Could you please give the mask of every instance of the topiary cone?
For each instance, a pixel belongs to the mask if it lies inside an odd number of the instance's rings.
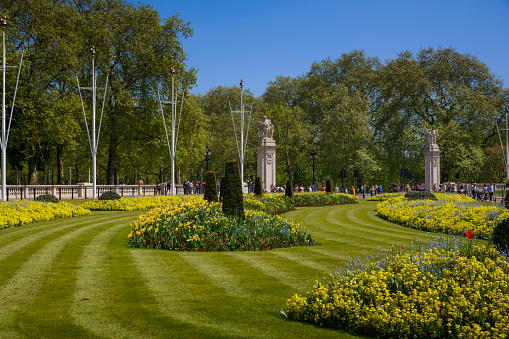
[[[214,171],[207,171],[206,174],[206,182],[205,187],[204,200],[211,202],[217,202],[218,200],[217,185],[216,176]]]
[[[240,176],[238,163],[235,161],[227,161],[225,164],[225,175],[224,190],[222,189],[223,193],[222,210],[225,215],[230,216],[236,216],[245,219],[243,200],[242,184]]]

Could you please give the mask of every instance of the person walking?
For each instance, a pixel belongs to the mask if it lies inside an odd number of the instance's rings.
[[[487,191],[488,189],[489,200],[490,202],[493,201],[494,189],[493,183],[490,183],[488,186]]]

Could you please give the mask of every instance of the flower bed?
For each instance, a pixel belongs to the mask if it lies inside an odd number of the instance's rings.
[[[17,201],[13,202],[4,202],[0,203],[0,230],[12,226],[19,226],[30,223],[41,221],[53,220],[53,219],[87,215],[91,213],[90,210],[66,202],[54,203],[46,203],[34,201]]]
[[[290,222],[278,216],[272,216],[260,211],[246,210],[246,221],[239,218],[223,216],[220,203],[209,203],[200,199],[194,201],[182,202],[172,205],[166,205],[152,210],[148,213],[140,216],[138,220],[131,226],[131,231],[128,236],[129,246],[187,251],[223,251],[246,250],[266,250],[276,248],[317,244],[301,225]]]
[[[397,248],[373,261],[346,267],[322,282],[317,282],[310,292],[305,295],[296,295],[287,301],[287,310],[280,312],[288,318],[321,326],[331,327],[376,337],[421,338],[505,338],[509,332],[509,262],[507,256],[498,252],[494,247],[486,245],[475,245],[474,240],[463,237],[440,236],[427,244],[419,241],[415,242],[408,253],[403,253],[402,248]]]
[[[297,207],[320,206],[334,205],[338,205],[352,203],[356,203],[358,199],[356,196],[346,194],[342,193],[336,193],[317,192],[313,193],[299,193],[293,194],[291,199],[294,206]]]
[[[400,192],[396,193],[390,193],[378,194],[371,197],[366,200],[368,201],[385,201],[392,198],[399,196],[404,195],[404,193]]]
[[[484,239],[491,239],[493,228],[502,220],[509,217],[509,211],[496,204],[478,202],[467,196],[456,194],[436,194],[437,200],[408,200],[403,196],[399,196],[392,198],[377,205],[377,215],[390,221],[409,227],[421,230],[442,233],[464,234],[468,231],[473,232],[476,237]]]
[[[165,204],[174,204],[185,200],[194,199],[198,199],[198,197],[192,196],[179,197],[175,196],[158,196],[154,197],[139,197],[135,198],[123,197],[118,200],[92,200],[84,202],[79,206],[94,211],[131,211],[144,209],[148,209],[161,206]]]
[[[292,204],[292,200],[288,198],[283,194],[279,193],[274,194],[265,194],[261,196],[256,196],[251,194],[244,196],[244,205],[245,209],[257,210],[266,212],[267,214],[274,215],[281,214],[292,210],[296,207]]]
[[[294,193],[291,198],[286,197],[284,193],[270,194],[265,194],[260,197],[253,195],[246,195],[244,201],[244,205],[246,209],[260,210],[272,215],[278,215],[293,210],[297,207],[318,206],[335,205],[351,203],[357,203],[357,197],[341,193],[332,193],[316,192],[314,193]]]

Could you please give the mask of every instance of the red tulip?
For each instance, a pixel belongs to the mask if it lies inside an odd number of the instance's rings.
[[[472,239],[474,237],[474,233],[472,232],[466,232],[466,236],[468,239]]]

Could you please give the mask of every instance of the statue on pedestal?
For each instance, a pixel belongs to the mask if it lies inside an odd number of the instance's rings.
[[[426,136],[424,153],[425,167],[425,183],[424,187],[426,191],[431,191],[440,184],[440,154],[441,152],[437,144],[437,139],[439,136],[438,132],[433,125],[432,129],[428,129]]]
[[[438,132],[435,128],[435,126],[433,126],[433,128],[427,130],[427,133],[425,145],[427,147],[431,145],[436,145],[436,141],[439,136]]]
[[[258,130],[259,138],[268,138],[272,139],[274,130],[274,125],[272,124],[270,119],[267,119],[267,116],[264,116],[264,120],[260,122],[258,122],[259,127]]]
[[[273,141],[274,126],[271,122],[265,115],[262,122],[258,122],[258,130],[259,138],[257,144],[257,174],[261,179],[264,190],[268,192],[271,186],[276,184],[276,151],[277,147],[274,140]]]

